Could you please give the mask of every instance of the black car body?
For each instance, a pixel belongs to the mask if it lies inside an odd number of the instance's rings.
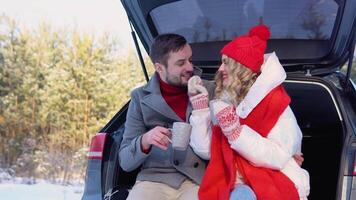
[[[236,36],[247,32],[249,28],[262,21],[271,28],[272,36],[268,43],[267,52],[275,51],[287,73],[287,80],[283,83],[292,100],[291,105],[303,134],[302,150],[305,160],[302,166],[310,172],[311,192],[309,196],[310,200],[329,199],[356,199],[356,87],[350,78],[351,64],[354,56],[356,24],[356,0],[303,0],[297,1],[275,0],[241,0],[229,1],[207,0],[122,0],[130,21],[143,44],[144,48],[148,51],[154,37],[162,33],[173,32],[185,36],[191,45],[193,52],[193,63],[203,70],[202,77],[212,80],[220,61],[219,49]],[[100,132],[93,138],[89,155],[83,200],[116,199],[125,199],[129,189],[134,184],[137,171],[126,173],[120,168],[118,158],[118,149],[121,141],[128,104],[126,104]],[[340,68],[346,64],[346,72],[341,72]]]

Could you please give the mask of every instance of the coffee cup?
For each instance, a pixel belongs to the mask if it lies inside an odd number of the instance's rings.
[[[192,126],[188,123],[184,122],[174,122],[171,130],[172,134],[172,140],[171,138],[172,144],[172,146],[174,149],[183,151],[186,150],[189,144],[190,137],[191,133]]]

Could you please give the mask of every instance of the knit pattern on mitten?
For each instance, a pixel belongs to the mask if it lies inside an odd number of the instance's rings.
[[[193,108],[193,110],[196,110],[208,108],[208,94],[207,90],[203,85],[201,78],[197,76],[194,76],[190,78],[188,82],[188,92],[189,98]]]
[[[216,118],[220,127],[221,127],[222,131],[229,141],[233,141],[237,139],[239,136],[241,131],[241,127],[238,116],[236,115],[235,110],[233,106],[228,106],[224,108],[216,114]]]
[[[191,103],[194,111],[195,110],[196,110],[208,108],[208,94],[206,94],[200,93],[202,94],[195,95],[191,97],[190,98]]]

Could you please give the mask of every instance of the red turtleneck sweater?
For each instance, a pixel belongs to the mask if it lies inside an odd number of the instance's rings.
[[[166,83],[159,78],[160,87],[161,93],[166,102],[180,118],[184,121],[186,121],[186,112],[188,104],[188,101],[187,88],[179,87],[170,85]]]

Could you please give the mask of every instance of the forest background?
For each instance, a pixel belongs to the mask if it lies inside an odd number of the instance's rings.
[[[86,167],[86,158],[91,137],[101,129],[129,99],[131,89],[143,84],[145,80],[135,50],[120,51],[120,41],[110,34],[99,36],[92,34],[80,33],[73,28],[69,29],[54,30],[50,25],[43,23],[37,28],[28,29],[24,27],[20,27],[17,21],[2,14],[0,21],[0,168],[10,174],[16,176],[25,177],[32,182],[39,178],[64,183],[74,180],[83,179]],[[146,62],[150,75],[154,71],[146,55]]]

